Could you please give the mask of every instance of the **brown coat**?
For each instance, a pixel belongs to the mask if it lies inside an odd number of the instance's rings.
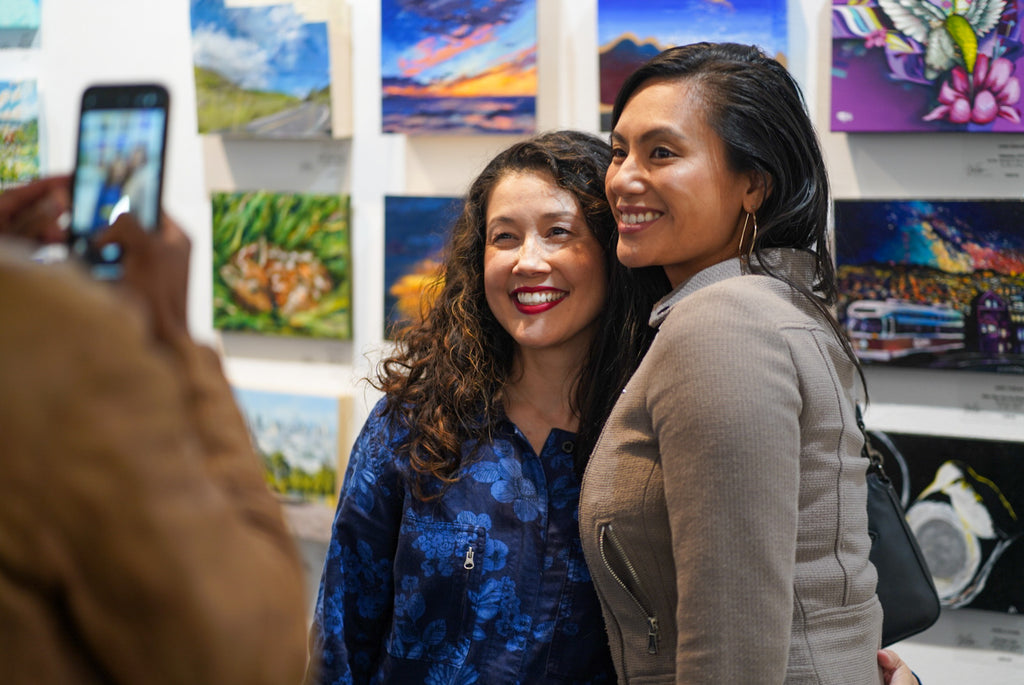
[[[302,569],[279,508],[263,483],[261,471],[215,353],[185,340],[171,348],[151,341],[141,312],[107,286],[93,283],[74,268],[31,265],[0,241],[0,661],[6,685],[49,683],[291,684],[300,682],[305,664],[305,621]]]

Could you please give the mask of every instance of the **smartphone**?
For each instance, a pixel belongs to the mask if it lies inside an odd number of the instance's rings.
[[[97,278],[118,278],[121,273],[121,248],[116,243],[97,248],[92,239],[124,212],[132,213],[144,228],[154,231],[159,221],[166,151],[169,107],[169,92],[160,84],[131,84],[126,85],[94,85],[86,89],[82,96],[77,139],[76,159],[72,181],[72,206],[68,237],[70,253],[84,260]]]

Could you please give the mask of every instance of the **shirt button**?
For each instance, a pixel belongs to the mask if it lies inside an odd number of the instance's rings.
[[[570,440],[563,441],[562,448],[563,452],[568,453],[572,453],[574,446],[574,442]]]

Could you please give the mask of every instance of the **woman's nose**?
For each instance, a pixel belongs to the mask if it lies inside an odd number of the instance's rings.
[[[618,163],[613,163],[606,173],[606,186],[608,190],[620,196],[640,193],[643,189],[643,174],[633,155],[629,153]]]
[[[548,250],[539,237],[531,234],[524,239],[519,249],[516,262],[513,268],[513,272],[519,274],[545,272],[550,270],[548,259]]]

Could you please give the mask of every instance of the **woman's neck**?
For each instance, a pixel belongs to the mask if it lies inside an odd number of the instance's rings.
[[[578,416],[572,409],[572,395],[581,364],[579,354],[568,355],[531,350],[519,350],[512,379],[504,388],[505,411],[510,420],[524,433],[538,454],[552,429],[557,428],[575,432],[578,428]]]

